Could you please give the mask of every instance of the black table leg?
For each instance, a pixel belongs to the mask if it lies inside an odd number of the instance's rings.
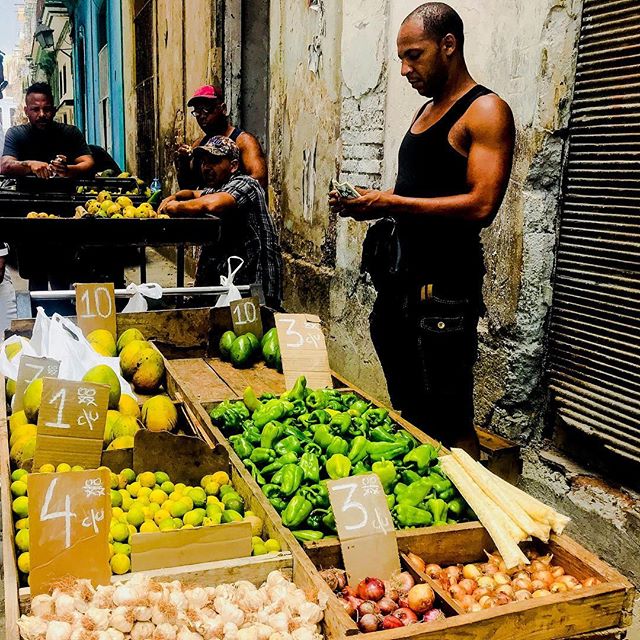
[[[147,276],[146,263],[146,246],[141,246],[139,250],[140,252],[140,284],[146,283]]]

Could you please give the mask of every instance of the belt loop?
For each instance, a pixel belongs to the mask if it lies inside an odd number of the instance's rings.
[[[420,290],[420,298],[421,302],[423,302],[431,300],[433,296],[433,286],[432,282],[422,286]]]

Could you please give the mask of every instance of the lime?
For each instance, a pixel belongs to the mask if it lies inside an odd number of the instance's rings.
[[[12,504],[12,509],[18,518],[26,518],[28,515],[28,497],[24,496],[20,496],[15,499]]]
[[[212,481],[207,484],[205,488],[205,492],[208,496],[217,495],[219,491],[220,487],[220,485],[216,482]]]
[[[220,353],[223,359],[228,359],[230,355],[232,345],[236,339],[236,334],[232,331],[225,331],[222,335],[219,341],[219,347]]]
[[[261,537],[257,536],[252,536],[251,539],[251,543],[252,547],[256,545],[257,544],[264,544],[264,542]]]
[[[155,475],[155,482],[157,485],[161,485],[166,482],[170,482],[170,478],[168,474],[164,472],[160,471],[156,471],[154,475]]]
[[[114,540],[118,542],[124,542],[128,540],[130,533],[129,529],[127,525],[119,522],[119,523],[113,525],[110,529],[112,535]]]
[[[160,504],[155,503],[151,502],[148,508],[152,518],[161,508]]]
[[[129,468],[124,468],[120,473],[121,477],[122,475],[126,480],[127,484],[132,483],[136,479],[136,475],[134,471],[133,470]]]
[[[136,481],[131,483],[127,485],[127,489],[129,493],[133,498],[138,497],[139,489],[140,491],[141,487],[140,483]]]
[[[55,472],[55,466],[52,464],[49,463],[42,465],[39,470],[40,473],[51,473]]]
[[[181,500],[172,504],[169,510],[170,513],[173,518],[180,518],[184,516],[187,512],[192,509],[192,503],[190,507],[189,504],[181,499]]]
[[[268,551],[269,552],[277,552],[281,551],[281,546],[280,544],[277,540],[270,538],[266,541],[265,541],[264,545]]]
[[[154,532],[159,531],[159,527],[158,526],[155,522],[151,520],[147,520],[141,525],[139,529],[140,533]]]
[[[160,524],[163,521],[167,519],[171,518],[171,514],[166,510],[161,508],[161,509],[154,514],[153,518],[156,524]]]
[[[209,526],[220,525],[222,517],[222,512],[212,514],[209,518],[209,516],[203,519],[203,526]]]
[[[27,529],[29,528],[29,519],[27,516],[26,518],[22,518],[17,520],[15,523],[15,528],[16,530]]]
[[[24,469],[17,469],[12,472],[11,476],[11,480],[14,481],[20,481],[24,476],[28,475],[28,472]]]
[[[269,552],[264,544],[256,544],[252,549],[252,555],[255,556],[268,554]]]
[[[128,572],[130,569],[131,563],[129,558],[126,554],[117,553],[112,556],[110,563],[112,572],[117,575],[121,575]]]
[[[17,532],[15,538],[15,542],[17,549],[21,552],[25,552],[29,550],[29,529],[22,529]]]
[[[131,555],[131,545],[127,543],[113,542],[114,553],[121,553],[127,555]]]
[[[176,483],[174,489],[174,490],[180,492],[178,493],[183,493],[186,488],[186,485],[183,483]]]
[[[200,481],[200,486],[205,489],[207,484],[212,481],[212,475],[210,474],[206,474],[208,475],[203,476],[201,480]]]
[[[175,487],[173,483],[169,481],[165,481],[160,485],[160,489],[166,493],[168,495],[174,492],[175,491]]]
[[[144,472],[139,475],[137,479],[141,486],[150,488],[155,486],[156,482],[155,474],[151,472]]]
[[[188,492],[187,496],[192,500],[195,507],[203,507],[206,503],[207,498],[207,494],[204,489],[197,487],[192,489]]]
[[[14,497],[25,496],[27,495],[27,484],[21,480],[17,480],[12,482],[10,488],[11,492]]]
[[[180,528],[183,529],[194,529],[195,527],[193,525],[189,524],[185,524]]]
[[[118,491],[111,489],[110,493],[111,497],[111,506],[114,507],[121,507],[123,502],[123,498],[122,496]]]
[[[177,501],[184,504],[187,506],[187,511],[188,511],[194,508],[194,504],[192,499],[188,496],[184,495]]]
[[[127,522],[137,528],[144,522],[145,518],[143,510],[139,505],[133,505],[127,514]]]
[[[119,479],[117,475],[112,472],[110,474],[110,488],[116,491],[119,487]]]
[[[24,552],[19,555],[17,561],[18,568],[22,573],[27,574],[30,572],[30,559],[29,552]]]
[[[201,510],[194,509],[184,514],[183,521],[185,525],[199,526],[203,523],[204,515]]]
[[[181,518],[174,517],[172,520],[173,520],[176,529],[182,528],[183,522]]]
[[[156,503],[161,506],[168,498],[167,494],[163,490],[159,489],[155,489],[150,493],[149,498],[150,503]]]
[[[56,468],[56,472],[60,473],[63,472],[70,472],[71,470],[71,466],[67,463],[60,463]]]
[[[217,513],[221,515],[223,511],[223,509],[220,505],[214,504],[208,504],[206,507],[206,516],[211,518],[215,518]]]
[[[159,522],[158,526],[159,526],[160,531],[164,531],[177,529],[173,519],[170,517]]]

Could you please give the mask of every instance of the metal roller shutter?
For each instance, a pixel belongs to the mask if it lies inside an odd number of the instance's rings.
[[[569,130],[569,150],[564,186],[550,335],[550,380],[557,413],[568,430],[633,468],[640,464],[640,0],[585,0],[578,52],[575,91]]]

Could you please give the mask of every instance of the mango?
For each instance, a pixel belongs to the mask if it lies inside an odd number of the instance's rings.
[[[97,365],[91,369],[83,376],[82,381],[108,385],[110,387],[108,408],[112,409],[117,409],[118,403],[120,399],[121,391],[120,381],[114,371],[108,365]]]
[[[150,343],[143,340],[133,340],[127,344],[120,352],[120,365],[123,375],[127,380],[131,380],[135,371],[139,355],[142,351],[150,347]]]
[[[163,395],[159,395],[151,398],[144,403],[142,407],[142,421],[146,428],[152,432],[171,431],[177,425],[178,414],[174,404],[168,396]]]
[[[136,390],[143,393],[150,393],[156,391],[163,381],[165,372],[164,360],[161,354],[153,348],[149,347],[141,350],[136,361],[135,370],[132,377],[133,384]]]

